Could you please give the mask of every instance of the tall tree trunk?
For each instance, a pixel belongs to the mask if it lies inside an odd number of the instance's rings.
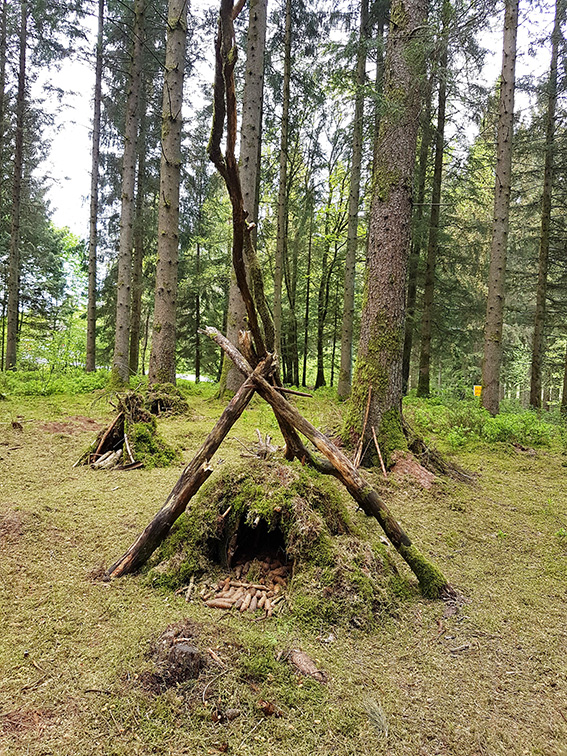
[[[293,243],[285,245],[284,266],[284,277],[289,309],[286,320],[287,321],[285,334],[287,347],[288,381],[291,385],[299,386],[299,380],[298,332],[296,311],[297,295],[297,283],[299,248],[302,223],[296,230]],[[290,256],[290,246],[292,251]]]
[[[195,377],[195,382],[200,383],[201,359],[200,330],[201,326],[200,315],[200,283],[201,267],[200,244],[201,243],[197,242],[196,249],[196,283],[195,306],[195,313],[194,317],[195,321],[195,329],[194,333],[195,341],[195,361],[194,365]]]
[[[426,397],[430,395],[430,365],[434,299],[435,271],[439,240],[439,227],[444,153],[444,136],[447,92],[448,39],[449,9],[445,2],[443,12],[442,49],[439,62],[438,73],[438,101],[437,124],[435,136],[435,154],[427,257],[424,287],[422,314],[419,374],[417,396]]]
[[[359,346],[348,413],[345,424],[345,435],[355,443],[364,432],[365,447],[370,450],[374,429],[383,452],[388,460],[392,450],[406,445],[402,422],[402,354],[405,318],[405,294],[411,220],[411,190],[415,160],[421,96],[420,86],[424,70],[424,51],[420,33],[426,18],[426,0],[396,0],[392,5],[386,55],[384,91],[385,108],[381,121],[370,219],[367,274],[365,286]],[[363,432],[365,410],[369,405],[368,422]],[[374,453],[367,453],[366,460],[374,457]]]
[[[283,263],[287,241],[288,207],[287,173],[288,153],[289,108],[291,72],[291,44],[292,40],[291,27],[291,0],[286,0],[284,44],[284,63],[282,96],[283,102],[280,142],[277,232],[274,274],[274,297],[273,310],[274,314],[275,346],[276,353],[281,353],[282,323],[282,295]]]
[[[22,0],[21,5],[20,33],[19,38],[19,61],[18,84],[16,107],[16,135],[15,139],[12,196],[11,229],[9,250],[7,323],[6,370],[15,369],[17,353],[18,322],[20,272],[20,251],[19,246],[22,184],[24,157],[24,125],[26,98],[26,56],[28,5],[27,0]]]
[[[561,403],[560,410],[561,414],[564,418],[567,417],[567,352],[566,350],[564,365],[564,371],[563,382]]]
[[[6,82],[6,63],[7,41],[7,0],[3,0],[0,23],[0,172],[0,201],[3,205],[3,200],[5,196],[5,167],[4,163],[5,149],[5,136],[6,130],[5,126]],[[5,363],[5,342],[6,320],[7,292],[4,289],[2,303],[2,314],[1,319],[2,325],[0,339],[0,372],[4,371]]]
[[[309,226],[308,249],[306,277],[306,297],[304,319],[303,360],[302,371],[302,379],[301,386],[306,387],[306,377],[307,365],[310,306],[310,295],[311,281],[312,259],[313,227],[314,218],[313,197],[313,190],[310,188],[307,200],[310,216]]]
[[[176,314],[179,226],[179,198],[181,167],[181,142],[183,87],[187,30],[187,0],[169,0],[162,112],[160,179],[160,196],[158,210],[158,235],[154,319],[148,379],[150,385],[157,383],[176,383]]]
[[[97,267],[97,246],[98,236],[97,232],[98,210],[98,193],[100,150],[101,108],[102,90],[103,44],[104,14],[104,0],[99,0],[98,7],[98,25],[96,55],[92,143],[90,210],[88,260],[88,291],[87,314],[86,355],[86,372],[92,372],[96,370],[96,289]]]
[[[325,237],[323,241],[324,246],[321,264],[321,272],[318,291],[317,312],[317,338],[316,342],[317,364],[316,382],[314,386],[315,390],[326,385],[324,369],[324,331],[327,312],[330,273],[328,260],[329,256],[330,215],[333,197],[333,190],[330,186],[325,215]]]
[[[531,367],[530,406],[536,409],[541,409],[542,379],[542,365],[546,308],[547,281],[550,239],[551,208],[554,165],[554,146],[557,94],[558,60],[561,31],[561,24],[565,10],[565,0],[556,0],[555,19],[552,35],[552,50],[547,95],[545,155],[543,190],[542,194],[539,260]]]
[[[335,365],[338,335],[338,315],[340,299],[339,298],[339,278],[338,276],[335,283],[334,302],[333,331],[333,338],[331,358],[330,387],[334,387]]]
[[[357,54],[355,104],[348,213],[347,246],[344,273],[344,286],[343,315],[341,335],[341,360],[337,391],[339,399],[345,399],[350,395],[352,372],[352,360],[356,255],[358,243],[358,218],[360,194],[360,184],[363,142],[364,94],[364,87],[366,79],[366,56],[368,16],[368,0],[360,0],[360,28]]]
[[[118,263],[115,339],[112,372],[112,380],[117,385],[127,385],[129,377],[129,350],[132,252],[134,217],[134,201],[139,115],[139,105],[142,70],[142,55],[145,21],[145,0],[135,0],[133,35],[127,97],[122,172],[122,182],[120,228]]]
[[[417,170],[416,185],[416,199],[413,216],[412,227],[413,232],[408,267],[408,272],[405,331],[402,364],[402,385],[404,394],[408,392],[415,321],[417,294],[418,268],[425,236],[424,219],[425,196],[427,173],[433,131],[431,121],[432,102],[431,97],[431,77],[424,96],[424,104],[420,121],[421,138]]]
[[[503,350],[502,341],[503,319],[505,296],[505,282],[509,217],[513,131],[515,76],[516,50],[519,0],[506,0],[505,5],[502,70],[501,79],[497,136],[496,173],[490,266],[489,270],[487,303],[484,336],[484,354],[482,368],[482,405],[493,415],[498,414],[500,398],[500,374]]]
[[[7,0],[2,0],[2,4],[0,20],[0,201],[3,206],[6,195],[6,187],[5,189],[7,168],[5,164],[6,146],[6,104],[7,100],[6,91],[6,74],[7,52]]]
[[[141,330],[143,279],[143,265],[145,246],[145,226],[144,222],[146,182],[146,142],[145,113],[143,108],[141,112],[138,156],[137,180],[133,242],[132,281],[131,315],[129,356],[129,366],[130,374],[134,375],[138,372]]]
[[[247,55],[244,81],[241,130],[240,172],[245,211],[248,213],[248,221],[257,224],[260,180],[260,166],[264,76],[264,60],[267,18],[267,0],[250,0],[249,21],[247,40]],[[238,345],[238,332],[245,327],[246,309],[233,273],[230,285],[227,330],[227,336],[233,345]],[[241,374],[227,357],[224,357],[226,368],[226,388],[233,392],[237,390],[244,380]],[[254,230],[252,238],[256,243],[256,234]]]

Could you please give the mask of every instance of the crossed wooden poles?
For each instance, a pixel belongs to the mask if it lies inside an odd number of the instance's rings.
[[[245,358],[217,329],[208,328],[203,331],[223,349],[246,379],[227,406],[200,449],[185,469],[161,509],[125,553],[105,572],[108,579],[122,576],[140,568],[168,534],[173,524],[186,508],[190,500],[213,471],[209,463],[215,453],[256,392],[271,405],[278,421],[286,430],[286,459],[297,458],[325,474],[331,474],[341,482],[366,514],[376,518],[390,541],[415,574],[423,594],[431,598],[454,596],[454,590],[437,567],[425,558],[403,530],[377,492],[369,485],[347,457],[322,433],[303,417],[296,407],[286,400],[281,389],[269,382],[275,370],[274,360],[270,354],[253,369]],[[321,460],[306,447],[297,432],[303,434],[325,458]]]

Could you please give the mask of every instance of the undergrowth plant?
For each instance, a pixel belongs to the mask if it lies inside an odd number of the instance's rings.
[[[503,411],[494,417],[476,400],[448,400],[444,401],[437,397],[429,399],[418,399],[414,397],[407,397],[404,404],[406,413],[420,434],[427,435],[432,434],[442,439],[450,449],[456,449],[477,443],[499,443],[512,444],[530,447],[547,447],[559,445],[565,448],[567,440],[567,429],[564,422],[559,416],[547,413],[543,417],[534,411],[528,409],[519,412],[516,406],[513,411]]]

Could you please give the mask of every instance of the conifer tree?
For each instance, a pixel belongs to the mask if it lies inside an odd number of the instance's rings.
[[[374,457],[372,444],[374,431],[387,459],[394,448],[406,446],[401,413],[402,385],[402,353],[404,333],[406,276],[410,241],[411,189],[415,158],[424,69],[424,49],[421,31],[426,17],[426,4],[420,0],[396,0],[391,7],[385,66],[384,96],[385,108],[381,118],[369,231],[368,262],[359,346],[344,434],[353,442],[362,438],[366,460]],[[367,405],[368,411],[366,428],[364,424]]]
[[[482,370],[482,405],[493,415],[498,414],[500,399],[500,373],[503,353],[502,336],[504,313],[506,264],[508,239],[512,158],[516,52],[517,38],[519,0],[506,0],[504,26],[502,68],[500,88],[497,136],[496,177],[494,195],[494,210],[484,338],[484,352]]]
[[[149,383],[176,383],[176,334],[175,330],[176,314],[179,231],[179,200],[181,157],[181,140],[183,85],[185,65],[185,52],[187,33],[187,0],[169,0],[167,28],[166,54],[163,98],[159,206],[156,280],[153,330],[149,372]]]

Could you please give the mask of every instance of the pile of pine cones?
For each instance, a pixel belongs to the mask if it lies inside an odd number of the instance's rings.
[[[260,561],[256,560],[237,565],[232,576],[228,576],[217,583],[216,589],[212,590],[203,589],[200,596],[208,607],[222,609],[234,609],[243,612],[257,613],[260,609],[263,617],[271,617],[275,607],[284,599],[284,591],[287,586],[287,579],[292,569],[291,565],[284,565],[277,559],[267,559]],[[252,573],[259,576],[257,582],[250,582],[244,579],[253,566]]]

